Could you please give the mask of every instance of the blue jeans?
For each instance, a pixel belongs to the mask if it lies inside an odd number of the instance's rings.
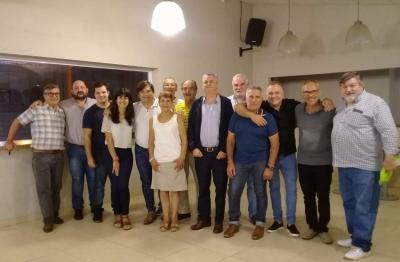
[[[257,201],[256,196],[253,179],[253,176],[248,176],[247,185],[247,189],[248,207],[248,214],[250,219],[254,221],[255,221],[255,217],[257,213]]]
[[[285,182],[286,200],[286,209],[287,225],[295,224],[296,220],[296,212],[297,190],[297,162],[295,154],[289,154],[291,155],[284,156],[280,155],[276,164],[272,180],[270,182],[270,192],[271,200],[273,211],[274,221],[278,222],[282,222],[281,192],[280,191],[280,180],[279,171],[280,169]]]
[[[102,211],[103,209],[104,190],[107,177],[107,171],[106,166],[103,159],[103,161],[101,162],[96,162],[96,167],[94,168],[95,176],[95,190],[94,205],[94,209],[98,211]]]
[[[339,168],[339,180],[341,195],[343,199],[343,203],[348,231],[352,236],[352,245],[361,248],[364,252],[370,251],[372,235],[375,224],[379,203],[380,190],[379,183],[379,171],[370,171],[354,168]]]
[[[143,148],[136,144],[135,147],[135,159],[138,170],[142,184],[142,190],[146,205],[148,212],[155,212],[156,208],[155,207],[154,192],[151,188],[152,176],[152,168],[149,162],[149,153],[147,148]]]
[[[263,173],[265,169],[266,165],[266,161],[261,161],[253,163],[245,164],[235,164],[236,175],[230,179],[229,184],[228,194],[229,198],[229,221],[234,224],[238,224],[240,216],[240,201],[243,190],[245,185],[247,181],[252,181],[253,184],[251,185],[255,190],[257,211],[254,217],[254,219],[257,225],[264,225],[265,221],[267,204],[266,188],[266,184],[263,178]]]
[[[87,165],[87,160],[84,148],[83,146],[67,143],[67,153],[69,161],[69,168],[72,179],[72,205],[74,209],[83,209],[83,204],[84,176],[86,173],[86,178],[88,189],[90,204],[92,212],[95,208],[95,202],[96,204],[95,195],[95,171]]]

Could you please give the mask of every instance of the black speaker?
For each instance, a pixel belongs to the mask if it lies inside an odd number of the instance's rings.
[[[256,46],[260,46],[262,43],[265,30],[266,26],[266,21],[262,19],[255,18],[251,18],[249,21],[247,30],[246,34],[245,43],[249,45]]]

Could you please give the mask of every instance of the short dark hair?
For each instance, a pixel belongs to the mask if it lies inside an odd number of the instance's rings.
[[[43,93],[44,92],[48,90],[50,90],[56,88],[60,89],[58,85],[54,83],[49,83],[45,85],[43,89]]]
[[[96,81],[93,85],[93,87],[94,89],[99,88],[103,86],[106,87],[107,91],[110,92],[110,88],[107,86],[109,85],[103,82],[98,82]]]
[[[137,84],[136,91],[138,95],[145,87],[149,86],[153,93],[154,93],[154,88],[153,84],[149,81],[148,80],[145,80],[141,81]]]
[[[355,78],[360,82],[362,81],[362,77],[361,76],[358,72],[353,71],[351,72],[347,72],[342,75],[339,82],[340,85],[344,84],[344,83],[353,78]]]

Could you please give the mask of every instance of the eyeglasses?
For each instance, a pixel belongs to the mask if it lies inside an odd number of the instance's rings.
[[[50,96],[58,96],[61,94],[58,92],[45,92],[45,95]]]
[[[320,91],[318,90],[309,90],[307,91],[303,91],[303,93],[307,95],[314,94]]]

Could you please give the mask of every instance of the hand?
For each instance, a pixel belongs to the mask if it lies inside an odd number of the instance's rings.
[[[260,127],[268,125],[267,124],[267,122],[265,118],[264,119],[264,114],[254,114],[254,113],[250,115],[250,118],[252,122],[256,124],[256,125]]]
[[[4,146],[4,149],[8,151],[9,152],[11,152],[16,146],[17,145],[13,142],[6,142]]]
[[[31,109],[35,109],[36,107],[41,106],[43,105],[42,101],[38,100],[37,100],[33,102],[30,106]]]
[[[96,166],[96,165],[95,161],[93,157],[89,157],[91,158],[87,158],[87,163],[90,168],[95,168]]]
[[[383,168],[387,170],[388,171],[393,171],[396,167],[396,160],[394,155],[389,154],[385,155],[385,156],[383,164]]]
[[[264,170],[263,175],[263,179],[267,181],[270,181],[272,178],[273,174],[273,170],[269,169],[271,168],[266,167]]]
[[[181,170],[184,166],[184,159],[180,158],[177,158],[175,161],[174,159],[175,167],[174,169],[177,171]]]
[[[234,177],[236,173],[235,172],[235,166],[233,162],[229,161],[227,167],[227,174],[229,178],[230,178]]]
[[[203,155],[201,151],[199,150],[201,149],[195,148],[192,153],[193,155],[193,157],[199,157],[197,158],[203,157]]]
[[[157,172],[159,172],[159,163],[154,159],[152,159],[150,163],[152,167],[153,170]]]
[[[216,157],[216,159],[221,160],[221,159],[225,159],[227,157],[226,153],[222,152],[224,151],[219,151],[219,152]]]
[[[333,102],[330,98],[324,98],[322,101],[322,105],[325,112],[329,112],[335,109],[335,106]]]
[[[113,162],[112,173],[114,173],[117,177],[119,174],[120,165],[119,160],[113,160]]]

